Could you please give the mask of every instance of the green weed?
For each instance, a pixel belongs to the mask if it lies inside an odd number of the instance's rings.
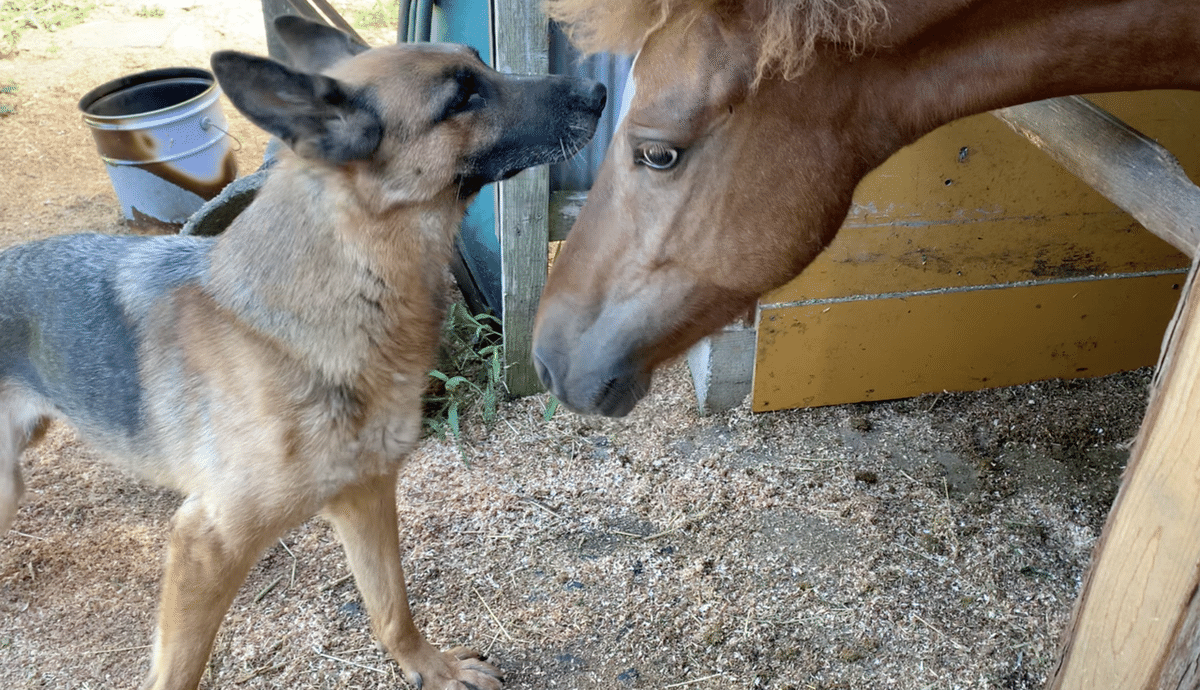
[[[462,417],[469,410],[476,411],[484,425],[491,425],[496,419],[498,405],[505,390],[503,378],[503,345],[498,328],[500,323],[491,314],[473,315],[460,303],[451,304],[442,332],[442,344],[437,368],[430,372],[430,384],[425,399],[423,424],[426,432],[444,438],[450,435],[459,445],[460,454],[466,462],[465,450],[462,444]]]
[[[12,83],[0,86],[0,96],[15,94],[19,88],[16,83]],[[0,101],[0,116],[5,116],[15,114],[16,110],[14,105]]]

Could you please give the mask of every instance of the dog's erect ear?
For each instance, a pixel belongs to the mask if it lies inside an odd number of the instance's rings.
[[[313,22],[295,15],[282,15],[274,20],[275,29],[287,49],[291,65],[298,70],[311,73],[318,73],[338,62],[370,49],[358,43],[345,33],[324,24]]]
[[[211,64],[220,86],[240,112],[257,125],[285,142],[298,154],[306,158],[326,161],[337,164],[369,158],[379,145],[382,135],[382,122],[366,100],[351,93],[339,81],[320,75],[294,71],[273,60],[232,51],[220,51],[213,54]]]

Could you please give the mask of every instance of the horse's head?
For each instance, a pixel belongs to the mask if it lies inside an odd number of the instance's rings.
[[[737,316],[746,313],[759,295],[790,280],[825,247],[844,217],[856,181],[870,166],[849,143],[858,135],[852,122],[860,105],[846,61],[839,60],[841,71],[812,64],[801,79],[756,81],[755,42],[738,24],[705,15],[667,23],[648,37],[636,59],[631,77],[636,92],[616,133],[582,211],[554,265],[541,302],[534,343],[535,362],[543,382],[566,406],[580,412],[624,416],[648,390],[653,369]]]

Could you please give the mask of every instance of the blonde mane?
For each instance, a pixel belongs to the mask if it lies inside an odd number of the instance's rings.
[[[795,78],[807,69],[818,45],[824,43],[840,44],[856,54],[862,51],[875,33],[887,24],[887,10],[883,0],[749,0],[742,2],[727,0],[546,0],[547,15],[562,25],[573,43],[586,52],[632,53],[638,50],[648,35],[672,19],[712,13],[727,19],[747,15],[747,4],[754,3],[758,38],[757,77]]]

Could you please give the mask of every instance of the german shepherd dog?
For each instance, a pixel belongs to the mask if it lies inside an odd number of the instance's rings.
[[[502,673],[471,649],[436,650],[411,621],[401,565],[395,501],[396,474],[419,438],[424,387],[439,341],[445,269],[466,205],[482,186],[532,166],[563,160],[589,141],[605,102],[605,88],[593,82],[557,76],[524,77],[498,74],[462,45],[409,44],[367,49],[335,29],[287,16],[276,24],[292,58],[290,65],[227,50],[213,54],[212,67],[223,90],[246,117],[288,145],[254,202],[218,238],[74,235],[17,246],[0,254],[0,535],[11,526],[23,489],[17,460],[52,419],[66,419],[90,443],[136,474],[181,492],[185,498],[173,517],[150,669],[143,688],[193,690],[199,683],[222,618],[253,563],[284,532],[319,512],[334,523],[378,637],[417,688],[496,690]]]

